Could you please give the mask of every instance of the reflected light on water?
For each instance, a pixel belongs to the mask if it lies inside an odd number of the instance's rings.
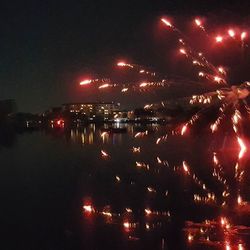
[[[90,168],[88,177],[87,187],[88,193],[84,194],[91,197],[91,203],[83,203],[83,217],[85,216],[94,223],[96,218],[100,217],[103,222],[115,228],[119,226],[123,232],[129,232],[126,237],[130,240],[141,239],[141,233],[151,234],[162,239],[161,235],[165,236],[165,230],[183,216],[185,225],[182,229],[186,236],[182,239],[190,249],[203,249],[203,245],[215,249],[236,249],[241,250],[246,249],[246,237],[250,236],[250,229],[246,226],[240,224],[245,221],[240,217],[250,213],[250,207],[247,201],[249,194],[245,191],[249,187],[248,168],[243,167],[247,155],[243,145],[233,139],[234,148],[226,156],[217,147],[198,142],[187,136],[184,151],[180,146],[184,137],[179,142],[176,134],[166,136],[166,129],[158,126],[154,130],[152,126],[141,126],[127,125],[127,132],[121,133],[110,130],[110,125],[100,127],[90,126],[85,128],[71,129],[67,136],[73,142],[80,145],[85,145],[84,150],[93,149],[95,154],[99,157],[94,171]],[[167,237],[164,241],[164,248],[168,245]],[[98,147],[87,147],[93,143]],[[123,149],[125,142],[127,151]],[[98,204],[98,206],[92,206],[91,204]],[[155,148],[151,148],[152,142]],[[96,216],[87,216],[92,214]],[[202,247],[195,248],[198,245]]]

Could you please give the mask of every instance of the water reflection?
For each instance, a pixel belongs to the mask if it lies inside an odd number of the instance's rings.
[[[240,148],[236,149],[235,142],[228,141],[230,154],[225,156],[226,151],[216,147],[212,141],[203,134],[201,141],[193,138],[186,138],[184,142],[177,138],[168,138],[169,141],[163,144],[158,135],[168,128],[155,125],[146,127],[120,124],[114,128],[120,129],[126,128],[126,133],[122,130],[110,130],[109,126],[98,127],[91,125],[85,128],[70,129],[70,140],[75,143],[83,145],[99,145],[99,164],[101,168],[91,171],[90,184],[92,188],[86,195],[91,196],[92,203],[83,204],[83,216],[94,221],[99,217],[103,218],[105,223],[115,227],[120,226],[120,230],[127,233],[127,240],[143,241],[145,233],[151,232],[166,250],[173,242],[167,240],[167,235],[164,231],[169,232],[181,217],[184,224],[179,230],[183,231],[183,247],[190,249],[203,249],[207,247],[211,249],[245,249],[249,244],[250,232],[249,228],[250,220],[245,220],[250,214],[250,206],[247,200],[249,196],[248,173],[246,166],[248,159],[243,157],[246,152],[246,148],[238,138]],[[152,141],[158,148],[152,148]]]
[[[244,164],[241,160],[242,156],[242,148],[239,154],[237,152],[226,158],[226,163],[219,157],[225,152],[209,152],[210,158],[204,157],[204,153],[199,156],[193,157],[190,162],[197,160],[205,166],[201,169],[197,166],[190,165],[185,159],[191,155],[180,154],[177,161],[171,164],[168,162],[174,159],[167,159],[166,154],[158,150],[155,162],[145,161],[135,161],[134,167],[138,170],[137,175],[143,175],[145,179],[143,183],[139,183],[138,180],[126,184],[129,190],[132,185],[139,189],[145,189],[138,191],[143,197],[144,210],[141,206],[132,209],[125,206],[123,209],[117,212],[112,212],[112,203],[103,207],[110,207],[106,212],[94,208],[92,212],[99,216],[109,217],[108,223],[121,224],[126,232],[129,233],[128,239],[140,239],[140,233],[142,229],[144,232],[161,230],[171,224],[171,220],[176,220],[175,216],[179,217],[181,212],[184,217],[191,214],[190,218],[195,219],[199,221],[203,219],[205,222],[196,223],[187,221],[183,230],[186,238],[187,248],[201,249],[205,246],[216,249],[244,249],[246,244],[245,240],[250,236],[250,232],[248,226],[236,225],[241,222],[232,214],[237,211],[238,215],[249,206],[247,202],[242,200],[241,191],[242,187],[246,185],[244,182]],[[175,185],[180,185],[177,188],[185,190],[176,190],[176,187],[170,186],[166,189],[164,184],[158,182],[164,177],[167,180],[178,177]],[[148,134],[148,130],[139,132],[133,127],[128,134],[135,141],[136,138],[142,138]],[[133,146],[131,152],[135,154],[140,153],[142,148],[148,145],[144,142],[139,145]],[[178,192],[184,192],[186,200],[182,202],[178,201],[178,196],[174,197]],[[101,133],[102,143],[108,143],[108,137],[113,136],[107,133]],[[114,182],[121,184],[124,177],[120,174],[115,176]],[[235,220],[235,225],[229,223],[227,217],[218,217],[220,214],[228,214],[232,220]],[[102,150],[102,156],[112,156]],[[127,196],[129,191],[123,191],[121,196]],[[193,210],[190,212],[182,211],[185,207]],[[152,130],[157,134],[159,127]],[[151,186],[147,185],[146,180],[150,183],[155,183]],[[172,206],[174,216],[170,215]],[[172,195],[170,202],[166,200]],[[240,232],[244,228],[244,235]],[[139,155],[144,158],[145,154]],[[151,136],[155,139],[157,135]],[[168,243],[164,241],[165,247]],[[127,216],[128,209],[130,216]],[[181,203],[184,207],[179,207]],[[193,150],[198,149],[194,147]]]
[[[67,137],[69,133],[70,135],[70,140],[75,143],[78,143],[84,145],[97,144],[101,142],[104,144],[107,143],[107,144],[111,142],[111,140],[113,144],[117,143],[121,144],[123,139],[123,138],[122,134],[126,133],[129,137],[133,137],[135,132],[136,132],[135,136],[142,137],[150,128],[150,132],[155,131],[159,128],[159,125],[155,124],[152,125],[147,127],[143,127],[139,125],[135,126],[134,126],[127,124],[117,123],[112,125],[112,126],[108,124],[104,124],[103,126],[98,126],[95,124],[89,124],[91,125],[85,127],[71,128],[67,130],[63,130],[63,132]],[[144,130],[144,132],[137,132],[139,130],[137,129]]]
[[[160,136],[172,128],[155,125],[146,126],[127,124],[119,124],[114,130],[110,129],[110,125],[100,126],[92,124],[87,127],[45,131],[40,134],[40,142],[46,146],[53,142],[53,153],[57,156],[57,147],[63,147],[61,156],[57,159],[63,166],[66,160],[70,170],[75,158],[84,156],[87,160],[79,161],[78,166],[82,173],[77,179],[78,187],[79,206],[75,209],[80,211],[81,217],[77,219],[82,227],[80,232],[85,249],[98,249],[102,248],[117,249],[240,249],[250,249],[250,206],[248,202],[250,196],[248,163],[249,159],[244,150],[244,157],[240,157],[242,149],[236,140],[227,139],[227,148],[223,149],[207,135],[199,135],[199,138],[191,137],[181,138],[177,136],[168,137],[166,141]],[[48,157],[46,164],[53,170],[53,165]],[[103,247],[100,242],[105,242]]]

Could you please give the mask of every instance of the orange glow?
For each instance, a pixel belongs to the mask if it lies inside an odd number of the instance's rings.
[[[172,25],[169,21],[164,18],[161,19],[161,20],[163,23],[169,27],[172,27]]]
[[[235,31],[231,29],[229,29],[228,32],[229,36],[233,38],[235,37]]]
[[[217,43],[221,43],[223,41],[223,37],[219,35],[215,37],[215,39]]]
[[[87,79],[82,81],[81,80],[80,85],[87,85],[91,83],[92,81],[93,80]]]
[[[238,157],[240,160],[242,158],[247,150],[247,149],[242,139],[238,137],[237,136],[237,140],[240,147],[240,151]]]

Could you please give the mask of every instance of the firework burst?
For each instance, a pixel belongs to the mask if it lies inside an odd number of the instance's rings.
[[[206,58],[205,53],[195,49],[189,44],[188,39],[182,39],[186,36],[167,19],[163,18],[160,20],[168,32],[173,32],[177,34],[177,43],[181,46],[176,48],[177,52],[194,67],[197,72],[198,82],[176,76],[168,76],[156,72],[148,67],[121,61],[116,64],[117,69],[122,70],[127,69],[148,77],[149,81],[122,83],[114,83],[110,78],[96,79],[85,79],[79,84],[83,86],[88,85],[92,85],[101,90],[109,88],[118,88],[123,95],[129,92],[138,92],[153,91],[156,89],[163,89],[180,84],[189,84],[193,86],[208,85],[212,86],[214,90],[189,97],[187,103],[191,106],[199,106],[199,111],[193,114],[190,119],[180,123],[173,129],[163,134],[156,138],[155,145],[156,148],[171,137],[185,137],[196,124],[205,117],[207,122],[206,133],[210,133],[214,138],[219,131],[229,133],[233,133],[237,147],[237,158],[235,164],[234,175],[237,185],[236,192],[230,186],[230,182],[219,159],[218,152],[212,152],[211,159],[212,165],[211,176],[220,186],[220,193],[214,191],[212,187],[199,177],[185,159],[179,167],[173,166],[172,171],[177,172],[189,179],[199,188],[200,193],[193,193],[193,202],[209,205],[215,205],[224,209],[229,207],[229,198],[231,198],[231,193],[236,193],[235,202],[238,207],[248,204],[242,198],[241,190],[242,182],[244,177],[243,162],[244,157],[247,151],[247,137],[244,132],[244,124],[249,119],[250,109],[248,105],[250,90],[250,81],[234,84],[230,84],[229,71],[227,65],[214,65],[211,61]],[[217,45],[225,43],[231,39],[236,43],[244,50],[247,46],[247,32],[243,30],[230,28],[226,30],[224,34],[218,34],[214,36],[210,36],[203,22],[199,17],[193,20],[194,25],[201,32],[205,34],[205,39],[209,38]],[[144,109],[146,110],[159,109],[164,110],[167,106],[167,101],[161,100],[156,103],[145,104]],[[163,167],[170,168],[168,161],[162,158],[159,153],[155,158],[155,164]],[[151,171],[151,167],[147,162],[141,161],[135,161],[135,167],[147,171]],[[135,140],[139,140],[149,135],[148,130],[134,133]],[[131,148],[134,154],[139,155],[143,151],[143,147],[138,145]],[[147,185],[144,190],[152,194],[159,193],[158,189]],[[123,224],[127,230],[137,225],[126,221]],[[229,222],[223,217],[220,223],[229,230]],[[160,214],[145,207],[145,212],[147,216],[154,214]],[[102,149],[101,154],[102,158],[113,158]],[[206,116],[207,110],[212,110],[213,115],[208,118]],[[189,242],[193,240],[193,235],[189,234],[188,237]],[[120,182],[121,178],[117,175],[116,182]],[[145,228],[150,229],[148,223]],[[168,195],[168,190],[164,195]],[[86,211],[91,210],[87,207]]]

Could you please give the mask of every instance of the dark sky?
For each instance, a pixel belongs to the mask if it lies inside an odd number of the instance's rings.
[[[206,1],[202,0],[184,1],[179,0],[149,1],[138,1],[78,0],[60,0],[56,1],[50,0],[22,0],[1,0],[0,5],[0,29],[1,33],[0,42],[0,99],[12,98],[16,100],[20,111],[40,112],[51,106],[59,105],[65,102],[73,101],[103,99],[100,95],[96,96],[92,93],[84,94],[78,84],[79,79],[94,72],[107,73],[112,64],[119,58],[125,58],[132,61],[156,67],[168,73],[169,61],[163,49],[162,38],[158,24],[161,15],[173,16],[176,20],[180,20],[197,15],[209,17],[218,22],[248,20],[249,5],[248,1],[218,1],[212,0]],[[110,99],[114,98],[110,94]]]

